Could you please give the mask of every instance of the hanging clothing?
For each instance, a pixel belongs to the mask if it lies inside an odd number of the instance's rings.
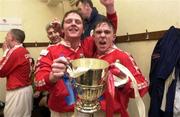
[[[180,64],[178,63],[180,59],[180,29],[178,29],[173,26],[172,26],[157,43],[152,54],[151,60],[150,79],[150,85],[149,89],[150,99],[151,97],[150,102],[149,117],[173,117],[173,111],[175,92],[177,75],[180,75],[176,73],[180,68]],[[162,101],[165,84],[165,82],[168,78],[172,72],[175,67],[175,80],[173,80],[169,88],[168,89],[166,99],[165,111],[163,111],[160,109]]]

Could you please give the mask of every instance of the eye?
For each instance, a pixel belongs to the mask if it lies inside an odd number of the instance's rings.
[[[70,19],[66,19],[68,20],[63,21],[68,24],[72,22],[72,20]]]
[[[75,20],[76,24],[82,24],[82,21],[80,20]]]
[[[96,34],[101,34],[103,32],[101,31],[95,31]]]
[[[48,32],[48,35],[52,35],[52,32]]]
[[[111,31],[110,30],[106,30],[102,31],[104,30],[100,31],[102,30],[98,30],[94,32],[97,34],[99,34],[103,33],[107,35],[111,33]]]
[[[57,33],[59,32],[56,30],[52,32]]]
[[[106,34],[110,34],[112,32],[108,30],[105,30],[104,33]]]

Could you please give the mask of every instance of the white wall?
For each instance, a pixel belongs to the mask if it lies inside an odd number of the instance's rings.
[[[119,20],[118,31],[117,35],[124,35],[128,32],[129,34],[140,33],[145,32],[146,29],[151,32],[152,31],[165,30],[169,28],[172,25],[180,27],[180,13],[177,12],[180,11],[180,1],[178,0],[114,0],[115,2],[115,7],[117,10],[117,12]],[[102,9],[100,13],[105,14],[105,10],[98,0],[93,0],[93,1],[98,8]]]
[[[26,33],[26,38],[25,42],[36,42],[34,41],[41,42],[47,42],[48,40],[46,35],[45,28],[46,24],[50,22],[52,19],[56,17],[61,19],[64,14],[64,9],[63,4],[60,4],[56,7],[47,6],[47,4],[43,2],[40,1],[42,0],[0,0],[0,17],[11,18],[20,18],[22,21],[22,27],[23,29]],[[0,42],[3,42],[6,32],[0,32]]]

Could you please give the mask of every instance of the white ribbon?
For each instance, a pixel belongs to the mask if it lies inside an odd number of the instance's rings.
[[[130,71],[124,66],[121,64],[116,62],[116,63],[113,64],[125,74],[132,80],[132,86],[134,90],[135,96],[135,102],[136,102],[139,114],[139,117],[145,117],[146,116],[145,113],[145,106],[143,101],[141,97],[140,96],[138,89],[137,83],[134,77]]]

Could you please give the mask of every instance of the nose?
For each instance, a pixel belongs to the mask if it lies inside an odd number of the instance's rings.
[[[56,33],[54,32],[53,31],[52,36],[56,36]]]
[[[105,32],[103,30],[100,35],[102,37],[106,36],[105,35]]]
[[[57,32],[53,32],[52,34],[53,38],[55,36],[59,36],[59,33]]]
[[[74,20],[72,20],[72,25],[76,25],[76,21]]]

